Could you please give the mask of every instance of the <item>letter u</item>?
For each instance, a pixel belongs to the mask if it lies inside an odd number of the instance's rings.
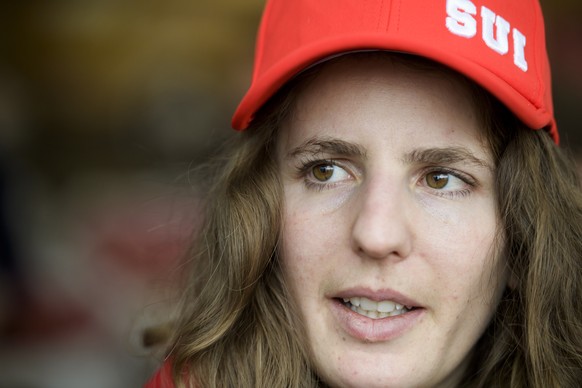
[[[510,30],[510,24],[500,16],[496,15],[495,13],[484,6],[481,7],[482,26],[482,37],[487,46],[502,55],[507,54],[509,50],[508,37]],[[493,29],[494,23],[496,27],[495,36]]]

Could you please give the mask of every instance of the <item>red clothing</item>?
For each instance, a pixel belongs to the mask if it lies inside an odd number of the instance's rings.
[[[171,372],[172,367],[169,361],[166,361],[156,373],[152,377],[145,385],[144,388],[173,388],[175,387],[172,380],[172,370]]]

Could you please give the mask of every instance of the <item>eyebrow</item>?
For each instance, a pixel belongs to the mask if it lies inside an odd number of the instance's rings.
[[[486,168],[492,171],[494,170],[493,166],[488,162],[476,156],[468,149],[464,147],[441,147],[435,148],[416,149],[411,151],[404,156],[403,162],[411,164],[443,165],[459,163],[466,163]],[[293,158],[308,155],[312,156],[322,154],[328,154],[342,156],[358,157],[365,160],[367,155],[364,148],[356,144],[342,140],[333,138],[326,138],[314,137],[307,140],[300,145],[290,150],[287,155],[287,158]]]
[[[403,160],[407,163],[435,165],[445,164],[466,163],[486,168],[492,171],[494,170],[493,166],[488,162],[475,156],[469,149],[462,147],[446,147],[444,148],[438,148],[416,149],[406,154]]]
[[[366,151],[359,145],[341,140],[332,138],[317,138],[311,138],[307,140],[300,145],[290,150],[287,155],[287,158],[293,158],[304,155],[309,155],[330,154],[340,156],[345,156],[358,157],[364,159],[366,158]]]

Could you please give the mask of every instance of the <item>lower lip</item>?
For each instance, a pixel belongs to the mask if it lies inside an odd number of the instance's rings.
[[[408,312],[393,317],[389,317],[378,319],[374,319],[364,316],[353,311],[347,307],[337,299],[333,299],[331,310],[337,321],[345,332],[354,338],[366,342],[382,342],[394,339],[404,334],[419,322],[425,311],[423,308],[417,308]]]

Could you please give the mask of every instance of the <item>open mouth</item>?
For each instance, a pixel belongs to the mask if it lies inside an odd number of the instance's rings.
[[[378,301],[374,301],[364,297],[353,297],[347,298],[338,299],[344,306],[359,314],[372,319],[379,319],[397,316],[406,313],[415,309],[415,306],[405,306],[389,300]]]

